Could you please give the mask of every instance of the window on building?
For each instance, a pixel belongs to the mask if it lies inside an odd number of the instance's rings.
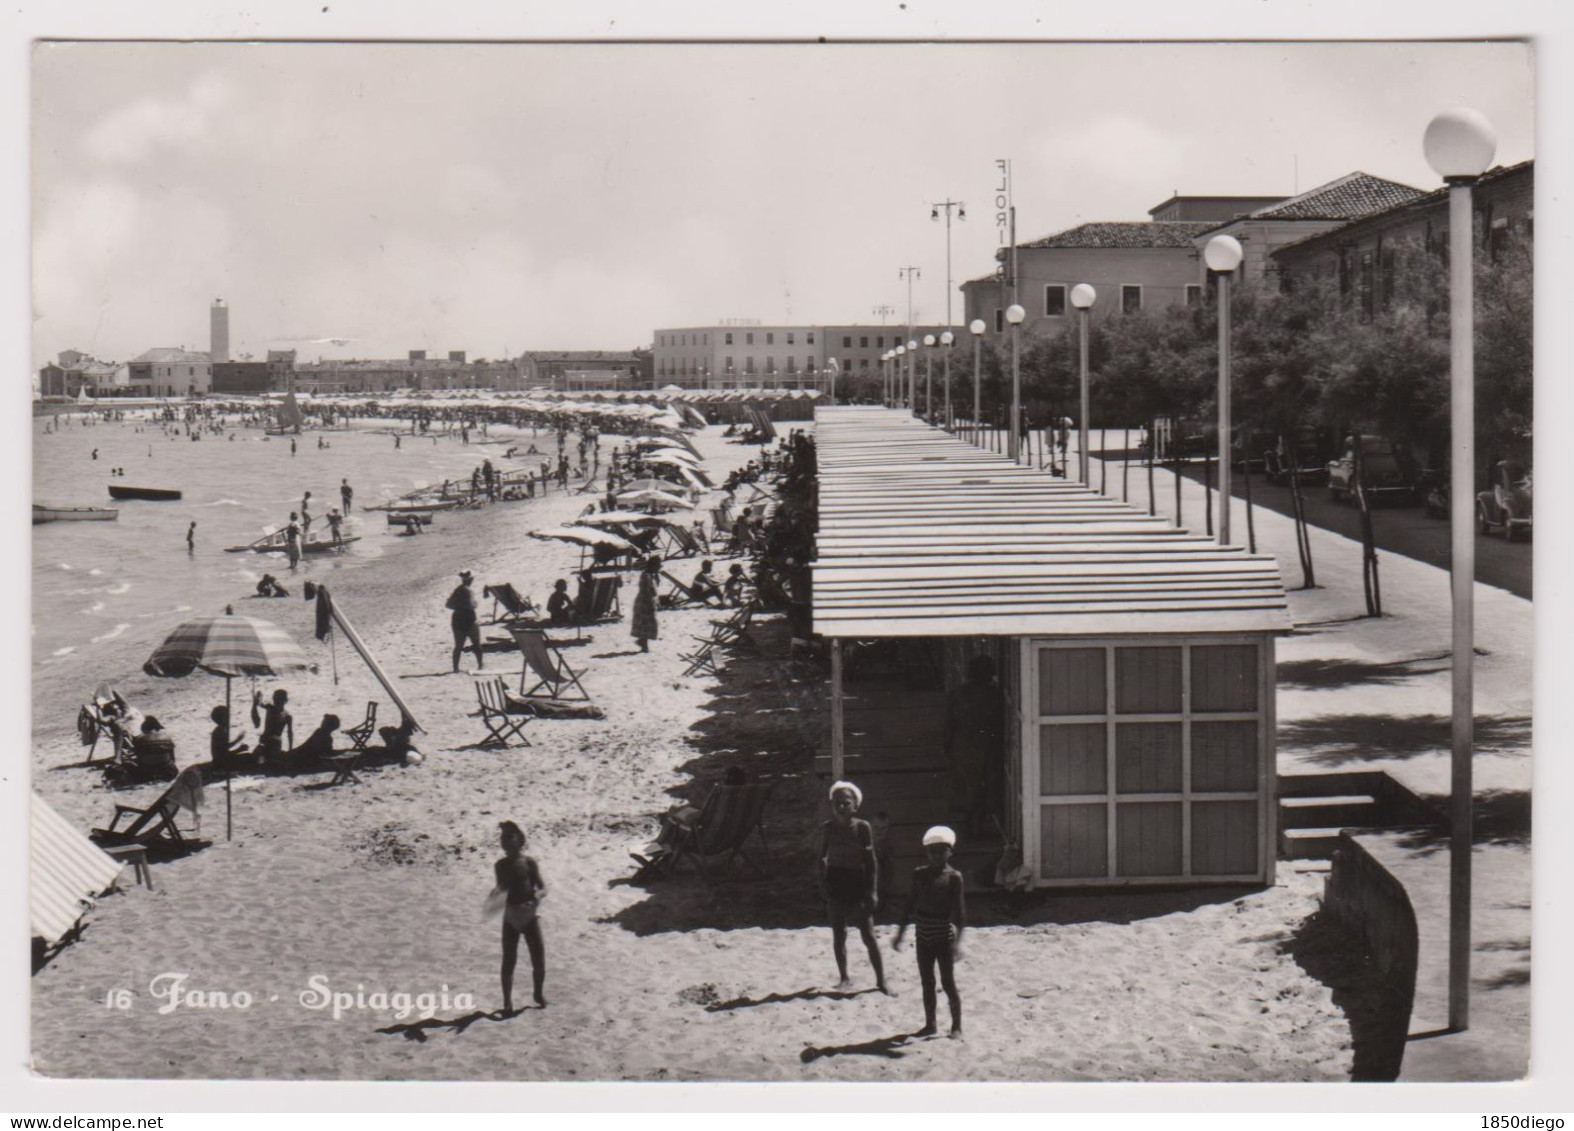
[[[755,371],[754,364],[754,357],[751,355],[745,359],[745,372],[752,375]]]
[[[730,345],[734,344],[734,337],[733,333],[729,331],[724,334],[724,345]]]
[[[1141,285],[1122,285],[1121,290],[1122,312],[1128,314],[1140,312],[1142,308],[1142,293],[1143,289]]]
[[[1104,880],[1129,877],[1253,875],[1261,870],[1262,803],[1258,769],[1269,739],[1262,706],[1258,644],[1248,642],[1202,640],[1166,646],[1085,644],[1035,647],[1036,691],[1029,734],[1036,749],[1040,857],[1044,878]]]
[[[753,332],[747,332],[745,336],[745,344],[754,344],[754,336]]]
[[[1511,232],[1509,221],[1506,217],[1500,217],[1492,220],[1488,237],[1488,248],[1490,257],[1493,262],[1497,261],[1508,246]]]
[[[791,374],[796,372],[796,359],[789,355],[785,360],[785,368],[787,373]]]
[[[860,336],[860,348],[868,348],[869,343],[869,339],[867,335]]]
[[[815,345],[815,333],[809,330],[806,334],[806,344],[811,345]]]
[[[734,368],[734,358],[730,355],[725,357],[725,368],[726,372],[731,373]]]
[[[815,359],[811,356],[805,357],[805,370],[809,372],[813,372],[815,368]]]
[[[994,333],[999,334],[1004,332],[1004,311],[1000,308],[996,308],[994,312]]]
[[[786,334],[786,344],[790,346],[795,344],[795,333],[789,330]]]
[[[1391,307],[1396,293],[1397,283],[1397,250],[1391,247],[1383,248],[1380,242],[1379,247],[1381,274],[1381,303],[1385,310]]]
[[[859,358],[859,369],[866,370],[869,368],[869,358]]]
[[[876,341],[876,349],[884,349],[884,336],[877,336]]]
[[[1375,296],[1374,292],[1375,272],[1374,258],[1372,252],[1366,251],[1360,254],[1360,268],[1359,295],[1361,311],[1365,317],[1371,317],[1374,312]]]
[[[850,335],[843,335],[843,348],[851,348],[852,339]]]
[[[1044,287],[1044,316],[1049,317],[1060,317],[1066,314],[1066,287],[1061,284],[1049,284]]]
[[[776,366],[774,357],[767,357],[765,371],[768,374],[775,374],[776,370]]]
[[[766,343],[764,344],[770,345],[774,344],[774,332],[766,332]]]
[[[1189,307],[1195,307],[1200,305],[1202,300],[1202,289],[1201,285],[1195,284],[1189,284],[1185,286],[1185,304]]]

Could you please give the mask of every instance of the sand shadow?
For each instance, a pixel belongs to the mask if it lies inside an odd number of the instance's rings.
[[[1361,937],[1321,910],[1305,920],[1292,938],[1282,947],[1311,977],[1331,989],[1333,1003],[1343,1011],[1351,1031],[1353,1059],[1350,1079],[1355,1082],[1389,1082],[1398,1078],[1407,1040],[1413,987],[1398,988],[1382,975]]]
[[[933,1038],[923,1036],[916,1031],[909,1033],[903,1033],[862,1042],[836,1046],[806,1047],[799,1055],[801,1061],[806,1064],[824,1058],[849,1055],[872,1056],[888,1059],[902,1059],[906,1054],[904,1048],[913,1042]]]
[[[1312,748],[1306,753],[1297,753],[1297,758],[1319,766],[1334,767],[1385,760],[1408,759],[1422,754],[1447,752],[1451,744],[1451,720],[1443,715],[1392,716],[1359,714],[1321,716],[1301,721],[1281,723],[1278,730],[1279,748]],[[1477,753],[1529,755],[1532,719],[1527,715],[1475,717],[1475,748]]]
[[[1495,790],[1479,792],[1475,797],[1472,808],[1473,824],[1472,843],[1528,847],[1531,840],[1531,795],[1529,791]],[[1445,824],[1408,829],[1399,842],[1399,846],[1425,856],[1448,851],[1450,834]]]
[[[637,648],[633,648],[625,651],[606,652],[591,655],[590,658],[597,659],[608,659],[642,655],[648,654]]]
[[[1203,907],[1237,902],[1263,890],[1261,885],[1224,885],[1196,888],[1168,888],[1082,892],[1048,890],[1017,892],[1000,890],[968,895],[969,926],[998,926],[1071,925],[1083,923],[1104,923],[1124,926],[1143,920],[1198,910]]]
[[[880,992],[874,987],[859,990],[825,990],[814,986],[804,989],[787,993],[771,993],[759,998],[750,999],[746,997],[710,1003],[704,1007],[707,1012],[725,1012],[745,1008],[799,1001],[826,1000],[848,1000],[864,995]]]
[[[1416,676],[1448,671],[1449,653],[1442,653],[1437,655],[1418,657],[1405,660],[1377,663],[1354,660],[1320,660],[1287,661],[1277,664],[1277,681],[1280,687],[1292,687],[1310,689],[1326,689],[1360,684],[1391,685]],[[1438,666],[1422,667],[1424,663]]]
[[[377,1033],[400,1036],[418,1043],[425,1043],[429,1033],[447,1030],[457,1035],[463,1033],[478,1021],[506,1021],[525,1013],[527,1008],[519,1008],[506,1014],[501,1010],[489,1012],[477,1010],[454,1018],[426,1018],[413,1022],[397,1024],[377,1029]]]
[[[1531,980],[1531,972],[1528,965],[1513,968],[1505,971],[1490,979],[1477,979],[1472,982],[1477,988],[1489,991],[1528,985]]]

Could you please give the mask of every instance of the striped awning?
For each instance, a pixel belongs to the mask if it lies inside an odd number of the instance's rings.
[[[29,894],[31,933],[52,945],[69,932],[94,899],[112,884],[123,866],[93,844],[87,836],[64,819],[36,794],[31,794],[29,875]]]
[[[1119,634],[1284,631],[1291,626],[1277,560],[1178,529],[1162,518],[980,448],[924,424],[899,409],[821,406],[815,414],[820,521],[813,575],[814,629],[823,636],[857,638],[940,636],[1074,636]]]

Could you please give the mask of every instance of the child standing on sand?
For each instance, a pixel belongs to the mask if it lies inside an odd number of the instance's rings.
[[[830,789],[833,817],[824,823],[818,867],[819,886],[827,902],[833,935],[833,950],[839,974],[838,990],[851,986],[847,964],[846,935],[849,922],[856,924],[874,970],[879,990],[888,994],[879,947],[873,931],[873,915],[878,903],[878,870],[872,830],[868,822],[854,816],[863,798],[856,784],[839,780]]]
[[[536,861],[524,853],[526,836],[515,822],[505,821],[500,824],[500,840],[505,856],[494,864],[496,886],[486,902],[489,915],[501,911],[503,916],[501,981],[504,1014],[512,1014],[512,989],[519,939],[524,936],[532,965],[533,1001],[543,1009],[547,1004],[543,991],[545,971],[544,947],[537,907],[546,893]]]
[[[892,949],[900,950],[909,922],[915,922],[916,952],[923,993],[925,1024],[919,1036],[935,1035],[937,1002],[935,967],[939,966],[940,981],[947,997],[952,1021],[950,1037],[962,1037],[962,1003],[954,979],[954,962],[961,957],[961,938],[966,926],[962,875],[948,863],[957,837],[948,826],[931,827],[922,838],[928,862],[915,869],[909,898]]]

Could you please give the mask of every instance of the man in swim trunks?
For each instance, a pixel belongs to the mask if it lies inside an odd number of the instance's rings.
[[[918,1036],[931,1036],[937,1033],[935,967],[939,968],[940,982],[947,996],[952,1022],[949,1036],[956,1040],[962,1036],[962,1005],[954,979],[954,962],[961,957],[961,938],[966,925],[962,875],[948,863],[956,840],[955,833],[946,826],[931,827],[922,838],[928,862],[915,869],[909,898],[892,948],[899,951],[909,923],[915,923],[916,952],[923,992],[925,1023]]]
[[[856,924],[875,973],[878,990],[889,995],[872,920],[878,904],[878,868],[871,825],[855,816],[862,799],[861,791],[850,782],[839,781],[830,788],[833,817],[823,824],[821,850],[817,863],[820,888],[827,901],[833,936],[833,950],[839,973],[838,989],[848,989],[851,984],[847,968],[846,933],[849,922]]]

